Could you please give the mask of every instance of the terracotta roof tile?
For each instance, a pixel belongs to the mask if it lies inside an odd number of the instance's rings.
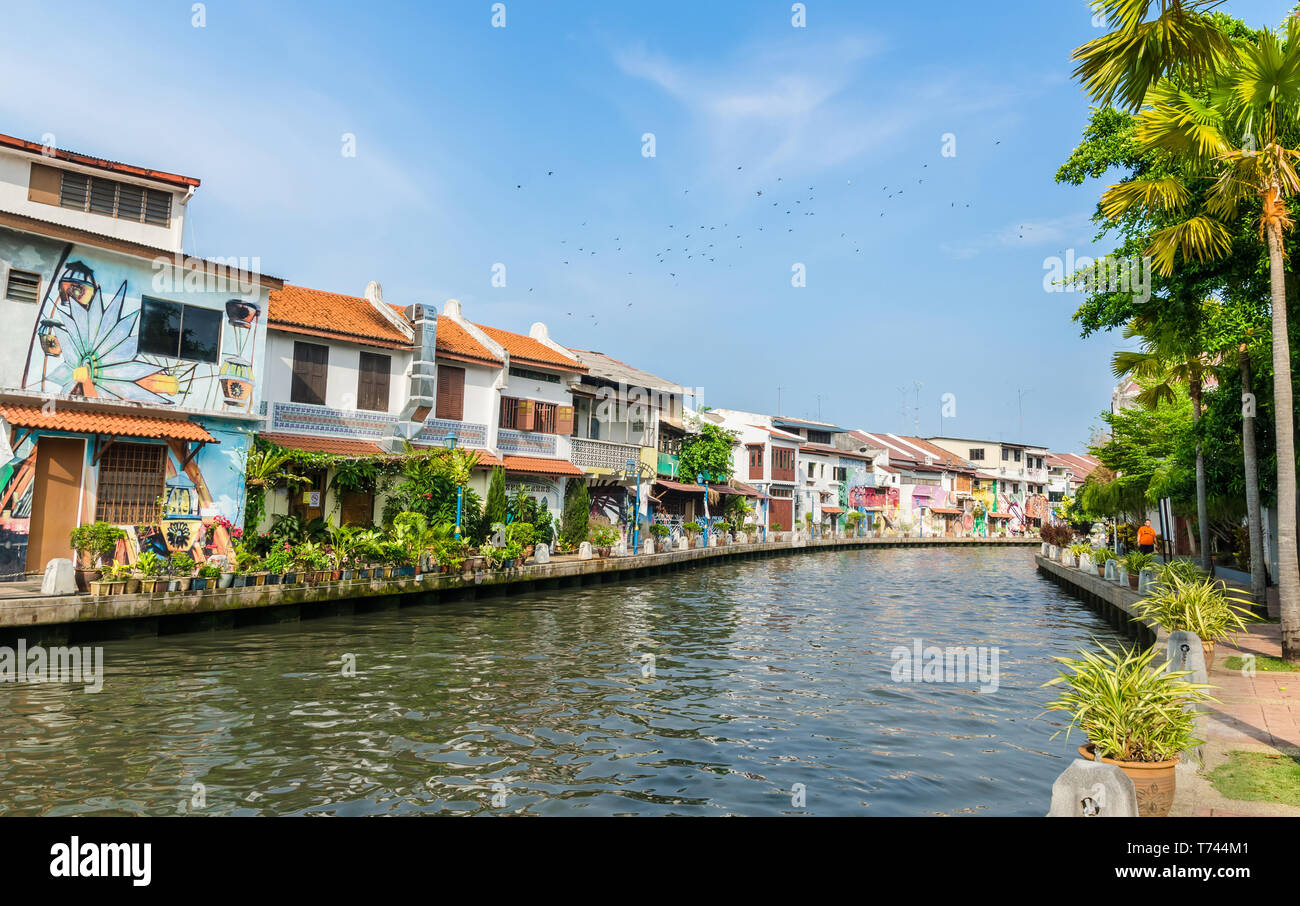
[[[168,184],[180,188],[197,187],[200,183],[199,179],[104,159],[62,149],[54,149],[53,158],[96,168]],[[5,134],[0,134],[0,146],[48,157],[50,152],[44,145]]]
[[[329,437],[272,433],[260,433],[259,437],[276,445],[288,449],[348,456],[362,456],[379,454],[384,451],[377,445],[371,442]]]
[[[492,327],[475,324],[493,340],[506,349],[510,357],[524,362],[537,364],[568,371],[583,373],[587,372],[588,368],[575,359],[560,353],[531,337]]]
[[[514,472],[553,475],[559,475],[580,477],[584,475],[583,471],[572,463],[566,460],[527,457],[506,455],[504,459],[504,467],[507,472]]]
[[[139,415],[81,411],[60,406],[47,415],[40,407],[6,405],[0,407],[0,416],[12,426],[90,434],[208,442],[216,443],[215,438],[196,422],[186,419],[171,419]]]
[[[438,353],[455,357],[461,356],[483,361],[499,366],[503,364],[502,360],[495,355],[473,337],[459,324],[450,318],[440,317],[437,323],[436,345]]]
[[[285,285],[283,289],[271,291],[269,301],[268,323],[284,329],[361,342],[372,342],[391,347],[410,347],[413,341],[393,324],[365,298],[334,293],[293,285]]]

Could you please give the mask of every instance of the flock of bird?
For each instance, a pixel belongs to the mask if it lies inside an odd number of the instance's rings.
[[[632,262],[632,268],[625,271],[627,277],[635,276],[639,261],[653,271],[672,280],[676,286],[689,266],[724,264],[733,269],[736,263],[728,253],[744,249],[746,240],[755,241],[762,237],[793,234],[819,213],[814,209],[818,190],[815,184],[799,189],[777,176],[773,184],[752,188],[755,208],[750,219],[752,232],[730,226],[730,222],[706,224],[693,220],[669,223],[664,226],[659,245],[650,254],[650,259],[625,257],[632,250],[620,235],[599,238],[587,232],[588,220],[583,220],[577,227],[577,236],[556,239],[558,260],[563,267],[575,267],[601,253],[622,257],[625,267]],[[917,197],[925,191],[930,163],[923,163],[918,171],[899,185],[884,184],[880,189],[878,220],[886,217],[893,201]],[[862,254],[864,244],[848,230],[839,232],[839,239],[856,254]],[[951,200],[950,209],[971,209],[972,202]],[[586,313],[593,327],[599,324],[597,313]],[[526,191],[525,183],[515,183],[515,190]],[[848,179],[843,191],[850,191],[854,181]],[[577,312],[565,311],[566,317],[582,317]],[[554,177],[556,170],[546,170],[545,177]],[[734,170],[743,174],[744,165],[739,163]],[[689,196],[691,188],[682,188],[682,196]],[[634,303],[627,301],[625,307],[630,309]]]

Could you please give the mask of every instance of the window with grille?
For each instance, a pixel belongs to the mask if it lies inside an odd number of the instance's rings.
[[[137,525],[152,523],[159,517],[159,499],[163,495],[166,476],[166,448],[160,444],[119,443],[109,445],[99,462],[96,511],[96,520],[119,525]]]
[[[817,430],[807,430],[807,438],[809,442],[826,445],[831,444],[831,433]]]
[[[507,397],[501,397],[499,428],[552,434],[557,432],[558,404]],[[565,407],[568,412],[567,433],[572,431],[572,407]]]
[[[170,192],[148,189],[135,185],[64,170],[61,176],[59,202],[61,207],[158,226],[167,227],[170,223],[172,196]]]
[[[39,301],[40,281],[40,274],[10,269],[7,278],[5,299],[16,301],[34,303]]]

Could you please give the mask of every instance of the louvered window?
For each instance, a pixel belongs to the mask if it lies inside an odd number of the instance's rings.
[[[391,369],[391,357],[386,355],[360,352],[357,398],[357,409],[387,412],[389,404],[389,385]]]
[[[436,418],[459,421],[463,419],[464,388],[465,369],[439,364],[437,370]],[[505,408],[503,399],[503,413]]]
[[[172,196],[170,192],[148,189],[132,184],[65,171],[61,175],[59,203],[65,208],[165,227],[170,224]]]
[[[39,300],[40,284],[40,274],[10,269],[7,276],[5,298],[14,301],[34,303]]]
[[[319,405],[325,405],[329,347],[322,345],[295,341],[294,346],[293,369],[291,387],[291,402]]]

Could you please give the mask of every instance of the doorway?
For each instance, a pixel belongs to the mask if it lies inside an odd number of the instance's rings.
[[[85,455],[85,440],[44,436],[37,441],[35,472],[26,559],[26,571],[36,573],[43,572],[48,561],[54,558],[72,556],[69,534],[78,525],[82,479]]]

